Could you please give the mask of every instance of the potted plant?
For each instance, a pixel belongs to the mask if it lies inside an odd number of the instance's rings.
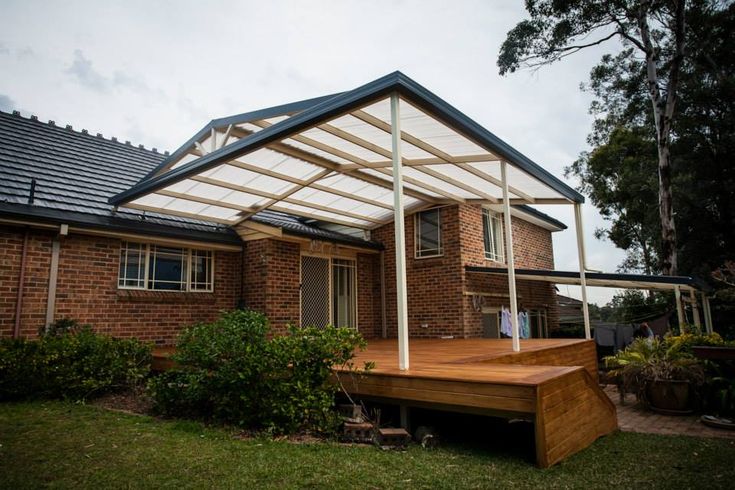
[[[679,345],[656,339],[638,339],[627,348],[613,356],[605,358],[606,366],[612,369],[611,374],[619,376],[626,391],[635,392],[638,398],[654,410],[669,414],[684,414],[693,412],[694,393],[705,381],[703,364],[691,354],[682,350]]]

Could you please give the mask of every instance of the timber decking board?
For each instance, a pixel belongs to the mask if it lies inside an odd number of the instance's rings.
[[[398,343],[396,339],[369,339],[367,349],[356,353],[352,363],[359,369],[368,361],[376,363],[374,369],[364,374],[351,374],[347,368],[335,368],[335,377],[351,395],[388,400],[411,405],[499,416],[529,418],[535,422],[537,464],[542,467],[547,467],[588,446],[599,437],[617,429],[617,420],[614,406],[598,386],[596,348],[593,341],[574,339],[535,339],[521,340],[521,352],[512,352],[511,339],[409,339],[410,370],[401,371],[398,367]],[[173,348],[154,349],[154,364],[164,368],[172,367],[169,357]]]
[[[355,354],[354,365],[359,368],[367,361],[375,362],[375,368],[363,376],[340,376],[340,369],[336,370],[347,391],[354,395],[396,400],[405,403],[434,403],[446,409],[467,410],[486,410],[486,414],[529,415],[535,420],[537,464],[542,467],[547,467],[588,446],[598,438],[615,430],[617,421],[614,407],[597,385],[596,347],[593,341],[573,339],[537,339],[521,340],[521,352],[513,352],[510,339],[409,339],[410,370],[399,371],[397,339],[370,340],[366,350]]]

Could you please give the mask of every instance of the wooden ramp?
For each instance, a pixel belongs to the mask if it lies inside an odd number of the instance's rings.
[[[615,407],[598,385],[594,341],[563,339],[537,339],[521,341],[521,353],[512,353],[511,340],[477,339],[410,339],[410,371],[398,370],[397,340],[371,340],[367,349],[357,355],[355,365],[361,366],[364,361],[373,361],[377,366],[367,375],[354,376],[343,371],[337,373],[346,391],[357,396],[392,401],[412,406],[505,417],[524,418],[535,423],[537,465],[547,467],[588,446],[598,438],[618,429]]]

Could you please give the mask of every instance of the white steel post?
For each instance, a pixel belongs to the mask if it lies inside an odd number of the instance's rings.
[[[507,166],[506,162],[501,160],[501,172],[503,199],[505,238],[505,251],[508,274],[508,281],[511,312],[512,340],[512,347],[515,352],[520,351],[518,316],[517,296],[514,264],[513,241],[509,194],[507,176]]]
[[[582,299],[584,326],[586,339],[591,339],[591,330],[588,305],[586,283],[586,255],[583,232],[582,209],[580,203],[574,203],[575,226],[577,237],[578,255],[579,261],[580,279]]]
[[[694,290],[690,290],[690,297],[692,305],[692,311],[693,321],[695,326],[698,330],[701,329],[701,323],[700,312],[697,298],[696,294]]]
[[[703,307],[704,313],[704,317],[706,332],[709,334],[713,333],[713,328],[709,298],[703,292],[702,294]]]
[[[677,285],[675,285],[674,288],[676,303],[678,323],[679,329],[679,334],[684,333],[683,329],[686,323],[686,320],[684,314],[681,295],[680,287]]]
[[[403,197],[400,117],[399,98],[398,93],[392,93],[391,98],[391,126],[394,210],[395,244],[397,300],[397,320],[399,359],[399,370],[409,370],[408,325],[407,308],[405,231]]]

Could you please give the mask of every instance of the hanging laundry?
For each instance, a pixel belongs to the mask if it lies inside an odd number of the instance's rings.
[[[527,312],[522,311],[518,313],[519,334],[520,338],[527,339],[531,337],[530,331],[529,316]]]
[[[501,312],[501,325],[500,329],[502,334],[506,335],[508,337],[512,337],[511,313],[508,309],[503,306]]]

